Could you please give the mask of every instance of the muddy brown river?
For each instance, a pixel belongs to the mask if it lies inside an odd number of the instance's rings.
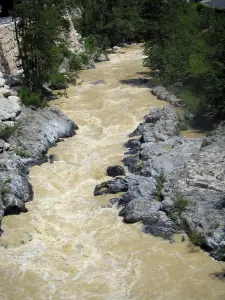
[[[53,164],[46,163],[32,168],[30,178],[34,188],[35,196],[34,201],[26,205],[30,212],[16,216],[8,216],[3,219],[3,228],[5,233],[0,240],[0,300],[156,300],[213,300],[225,299],[225,281],[214,277],[225,269],[225,264],[214,260],[197,247],[190,246],[188,240],[181,242],[181,237],[177,236],[174,244],[141,232],[141,224],[127,225],[123,223],[116,208],[103,208],[110,196],[93,197],[94,186],[109,178],[104,175],[107,166],[120,163],[124,152],[123,144],[128,140],[127,135],[134,130],[151,107],[162,106],[166,104],[152,96],[148,88],[128,84],[126,80],[149,76],[148,71],[142,65],[142,50],[138,46],[124,49],[122,53],[112,54],[110,62],[101,63],[94,69],[81,72],[84,84],[68,89],[68,97],[54,101],[51,105],[58,107],[80,127],[77,135],[60,143],[48,152],[59,156],[59,161]],[[90,83],[102,79],[106,82],[94,85]]]

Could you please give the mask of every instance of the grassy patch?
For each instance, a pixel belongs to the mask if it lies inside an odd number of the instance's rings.
[[[31,156],[23,150],[18,149],[18,151],[17,149],[14,153],[18,156],[22,157],[23,158],[30,158]]]
[[[19,97],[20,97],[22,102],[25,106],[29,106],[44,107],[46,102],[41,99],[41,95],[37,93],[32,92],[28,87],[23,86],[22,88],[21,86],[19,93]]]
[[[189,203],[190,202],[181,195],[177,195],[175,202],[175,207],[178,211],[181,214],[187,207]]]
[[[51,76],[51,85],[52,89],[56,90],[65,89],[67,86],[67,78],[62,74],[56,73]]]
[[[0,182],[0,194],[2,198],[6,195],[10,193],[11,189],[10,190],[9,184],[11,183],[11,179],[7,179],[9,180],[1,181]]]
[[[203,244],[203,238],[201,234],[196,230],[194,231],[192,231],[189,235],[190,241],[194,244],[200,246],[204,245]]]
[[[144,165],[144,162],[142,160],[138,160],[136,163],[136,165],[135,165],[137,170],[139,171],[143,169]]]
[[[157,201],[163,201],[162,189],[164,188],[164,183],[166,182],[166,178],[164,174],[165,173],[161,173],[157,179],[157,182],[155,196]]]
[[[2,140],[7,141],[9,138],[14,132],[17,128],[17,126],[12,126],[14,127],[8,126],[5,127],[1,129],[0,130],[0,139],[4,139]]]

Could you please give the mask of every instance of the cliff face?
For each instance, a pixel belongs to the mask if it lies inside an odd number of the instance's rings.
[[[7,74],[12,75],[13,75],[17,74],[19,67],[19,62],[17,58],[18,56],[18,49],[15,36],[14,28],[14,24],[12,23],[7,23],[9,24],[0,25],[0,71]],[[78,33],[75,29],[72,22],[71,18],[69,17],[70,26],[70,30],[68,34],[68,49],[73,52],[80,50],[82,48],[82,44],[80,42],[80,37]]]
[[[18,54],[18,50],[14,31],[14,27],[13,22],[9,24],[1,25],[0,28],[0,70],[1,72],[9,74],[14,75],[17,73],[19,65],[18,58],[17,60]]]

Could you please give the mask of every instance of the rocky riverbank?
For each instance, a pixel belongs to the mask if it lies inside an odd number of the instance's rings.
[[[191,241],[205,249],[216,259],[225,261],[225,221],[224,217],[225,209],[224,193],[225,167],[225,127],[223,123],[207,137],[193,139],[184,137],[180,133],[182,118],[170,105],[163,109],[155,108],[144,118],[144,122],[129,136],[133,138],[125,145],[130,150],[125,154],[131,154],[123,160],[124,165],[128,167],[129,173],[124,177],[117,177],[96,187],[94,193],[95,195],[124,193],[121,197],[110,200],[111,204],[116,204],[121,208],[119,215],[128,223],[143,222],[143,231],[159,236],[172,239],[173,234],[185,232],[189,235]],[[180,102],[175,97],[170,97],[171,102],[176,102],[180,107]]]
[[[33,196],[32,187],[29,182],[29,168],[34,165],[43,163],[48,160],[47,153],[48,149],[56,144],[62,138],[73,136],[78,127],[61,112],[57,109],[51,108],[35,109],[24,107],[21,102],[15,91],[11,90],[6,84],[1,74],[0,83],[0,172],[0,223],[3,216],[9,214],[17,214],[21,212],[26,212],[25,203],[32,200]],[[55,157],[50,157],[51,162]]]

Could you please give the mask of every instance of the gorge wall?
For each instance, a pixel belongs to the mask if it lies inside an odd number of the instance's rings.
[[[18,49],[16,40],[15,36],[14,25],[7,17],[7,23],[0,25],[0,71],[6,74],[13,75],[17,74],[20,64],[18,60]],[[72,52],[78,51],[82,48],[81,37],[74,27],[72,21],[70,17],[68,17],[70,24],[70,30],[67,37],[68,49]]]
[[[18,49],[15,36],[14,27],[13,23],[8,23],[10,24],[5,24],[0,26],[0,71],[7,74],[15,75],[18,71],[19,67],[19,63],[17,58],[18,56]]]

